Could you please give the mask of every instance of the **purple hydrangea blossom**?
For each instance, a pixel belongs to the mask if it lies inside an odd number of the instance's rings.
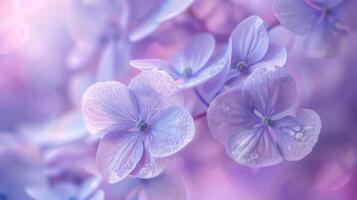
[[[230,63],[224,67],[224,69],[217,75],[201,87],[198,89],[207,102],[209,102],[223,89],[224,85],[229,85],[230,87],[241,84],[252,72],[262,67],[273,66],[282,66],[285,64],[287,57],[287,53],[285,49],[277,44],[271,43],[268,35],[267,26],[261,18],[257,16],[250,16],[238,24],[230,36],[229,44],[232,43],[232,50],[229,59]]]
[[[220,72],[228,61],[230,51],[230,47],[219,49],[214,55],[215,43],[214,36],[208,33],[203,33],[195,36],[185,44],[186,45],[169,61],[158,59],[133,60],[129,63],[135,67],[142,70],[160,69],[169,73],[176,81],[179,87],[185,89],[195,87],[207,81]]]
[[[130,174],[137,177],[148,178],[156,176],[162,172],[166,165],[168,157],[179,151],[193,139],[195,128],[192,117],[183,107],[183,99],[178,94],[176,83],[167,73],[161,71],[154,70],[143,72],[131,80],[128,87],[118,82],[113,81],[109,82],[99,82],[89,87],[83,96],[82,105],[82,109],[86,126],[90,133],[104,135],[99,145],[97,153],[97,165],[99,170],[106,179],[111,183],[118,182]]]
[[[357,1],[353,0],[274,0],[273,9],[280,23],[292,31],[300,35],[306,35],[304,46],[308,54],[315,57],[333,56],[339,48],[341,42],[345,35],[357,28],[357,23],[353,16],[357,5]]]
[[[318,114],[311,110],[305,109],[299,109],[294,112],[290,109],[296,100],[297,92],[294,79],[281,68],[270,66],[272,67],[261,68],[252,73],[241,86],[236,87],[221,94],[212,102],[208,110],[207,116],[210,129],[212,133],[217,139],[225,144],[228,155],[237,162],[244,165],[259,167],[267,166],[277,164],[283,159],[294,161],[301,159],[310,153],[318,138],[321,127],[321,123]]]

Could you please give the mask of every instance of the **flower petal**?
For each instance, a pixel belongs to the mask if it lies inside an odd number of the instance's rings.
[[[356,31],[357,29],[357,20],[355,20],[356,12],[355,8],[357,7],[357,1],[353,0],[342,0],[341,4],[338,4],[338,6],[334,8],[333,17],[334,18],[336,19],[337,23],[337,27],[342,26],[339,28],[343,28],[349,30]]]
[[[169,64],[166,60],[158,59],[139,59],[135,60],[131,60],[129,64],[136,68],[143,71],[155,69],[165,68],[170,65]]]
[[[194,74],[200,70],[207,62],[211,56],[214,50],[215,46],[215,41],[213,35],[208,33],[205,33],[194,36],[191,40],[190,39],[187,43],[173,59],[172,64],[179,73],[183,73],[183,70],[189,66],[192,70],[192,74]]]
[[[199,85],[207,81],[221,72],[226,66],[230,64],[231,53],[232,49],[231,43],[229,43],[227,47],[219,49],[220,50],[211,57],[211,58],[203,68],[197,72],[194,76],[189,78],[181,84],[180,83],[179,87],[184,88],[191,88]]]
[[[273,121],[272,125],[276,134],[277,142],[280,149],[283,157],[287,160],[299,160],[303,158],[311,152],[318,139],[320,133],[321,127],[321,123],[320,118],[317,113],[311,110],[305,109],[301,109],[296,113],[295,117],[288,116],[278,120]]]
[[[250,70],[253,71],[257,70],[257,69],[262,67],[277,66],[281,67],[286,63],[287,57],[287,53],[285,49],[285,48],[275,44],[270,44],[267,53],[262,59],[261,61],[250,67]]]
[[[97,153],[97,165],[98,169],[105,179],[110,183],[115,183],[121,180],[130,174],[135,168],[137,164],[140,160],[143,154],[143,144],[140,137],[139,133],[131,132],[111,132],[103,137],[99,145]]]
[[[285,48],[288,52],[289,51],[293,48],[295,42],[296,36],[296,34],[290,30],[281,25],[280,25],[273,27],[270,29],[268,33],[270,41],[270,44],[273,43]]]
[[[156,158],[150,155],[150,154],[146,148],[141,159],[138,163],[135,169],[131,173],[131,175],[140,178],[150,178],[155,177],[162,173],[168,164],[169,158]]]
[[[253,167],[261,167],[273,165],[281,162],[282,158],[278,150],[277,145],[269,132],[267,128],[261,127],[257,128],[242,130],[228,138],[226,146],[226,150],[229,156],[237,162],[241,164]]]
[[[228,61],[224,67],[220,72],[205,83],[196,88],[199,92],[207,102],[210,102],[219,94],[227,80],[228,71],[229,71],[231,63],[231,53],[229,53]],[[232,50],[232,41],[230,38],[227,46],[225,45],[218,50],[217,52],[223,52],[226,48],[226,50],[231,52]]]
[[[186,194],[184,185],[180,177],[179,177],[175,175],[171,175],[163,174],[163,175],[150,180],[147,184],[144,185],[143,189],[144,195],[146,198],[144,199],[153,200],[185,200],[186,198]]]
[[[268,34],[266,30],[267,26],[261,18],[257,16],[251,16],[242,21],[234,30],[231,35],[232,40],[233,44],[233,58],[237,61],[243,61],[250,65],[255,63],[264,57],[268,49],[269,43],[269,39]]]
[[[85,124],[89,132],[93,134],[102,133],[107,133],[113,130],[126,130],[130,128],[134,127],[138,117],[138,113],[135,96],[129,91],[127,87],[119,82],[112,81],[110,82],[103,82],[97,83],[89,87],[84,94],[82,100],[82,110],[84,117]]]
[[[166,157],[171,155],[179,151],[185,146],[193,139],[195,132],[195,127],[193,119],[188,111],[181,107],[173,106],[168,109],[158,118],[156,122],[151,129],[151,140],[149,146],[149,151],[153,156],[158,157]]]
[[[160,22],[166,21],[178,15],[184,11],[186,9],[193,3],[193,0],[166,0],[164,4],[161,7],[156,17]]]
[[[300,0],[274,0],[273,5],[273,10],[276,16],[281,24],[294,32],[298,34],[305,34],[311,30],[318,19],[320,11],[311,7],[307,5],[306,1]]]
[[[96,77],[97,81],[109,81],[114,80],[116,76],[124,74],[124,73],[127,69],[128,64],[130,59],[130,46],[127,42],[120,40],[113,40],[113,41],[109,43],[105,49],[100,62]]]
[[[272,67],[264,67],[257,70],[250,75],[245,81],[243,88],[243,95],[247,102],[248,101],[251,106],[260,113],[265,116],[273,116],[289,109],[295,102],[297,97],[297,93],[296,84],[293,78],[281,68],[276,66]]]
[[[252,128],[256,124],[257,124],[259,119],[254,115],[254,110],[250,109],[242,97],[242,91],[240,87],[235,87],[237,88],[232,89],[217,96],[212,102],[209,107],[207,111],[207,122],[213,136],[221,142],[225,143],[228,137],[242,130]]]
[[[178,95],[178,89],[175,81],[165,72],[157,70],[151,70],[142,72],[137,76],[132,79],[129,84],[129,89],[135,94],[138,101],[139,110],[142,118],[148,123],[150,124],[150,121],[154,121],[159,114],[169,107],[173,105],[183,105],[183,101],[182,97]]]

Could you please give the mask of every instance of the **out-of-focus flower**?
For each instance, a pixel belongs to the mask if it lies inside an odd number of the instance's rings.
[[[1,151],[0,154],[1,161],[0,164],[0,175],[1,179],[0,184],[0,199],[13,199],[30,200],[31,198],[26,194],[25,189],[26,186],[37,185],[45,184],[45,177],[43,173],[43,167],[36,156],[32,155],[31,149],[26,149],[29,150],[28,154],[12,149],[13,150]]]
[[[26,187],[26,191],[33,199],[38,200],[61,200],[65,199],[72,200],[104,200],[104,192],[98,189],[101,182],[101,177],[92,177],[85,181],[79,185],[69,182],[61,183],[57,183],[53,185],[38,186]]]
[[[333,56],[338,50],[342,40],[350,31],[356,30],[357,26],[357,23],[353,16],[357,5],[357,1],[353,0],[339,0],[335,1],[331,0],[274,0],[273,9],[280,23],[297,34],[306,35],[306,38],[304,44],[306,52],[311,56],[320,57]]]
[[[143,3],[141,0],[124,0],[114,1],[106,0],[102,1],[94,0],[96,1],[73,0],[70,15],[70,29],[75,39],[75,47],[69,55],[68,61],[69,67],[77,67],[88,61],[89,58],[97,48],[104,42],[106,46],[103,52],[103,57],[100,64],[100,69],[103,67],[102,71],[115,70],[123,71],[129,60],[130,56],[131,42],[135,42],[144,38],[154,31],[164,22],[176,16],[185,10],[194,0],[150,0],[150,2]]]
[[[110,183],[118,182],[130,174],[134,176],[146,178],[156,176],[162,172],[167,162],[167,157],[172,155],[177,152],[190,142],[193,138],[195,129],[192,117],[183,107],[183,99],[178,96],[177,86],[174,80],[165,72],[154,70],[144,72],[133,78],[127,87],[119,82],[103,82],[97,83],[87,89],[83,97],[82,104],[82,110],[84,114],[84,118],[87,129],[93,134],[103,134],[104,136],[99,145],[97,153],[97,165],[99,170]]]
[[[106,192],[108,199],[133,200],[131,199],[159,200],[186,200],[186,194],[184,185],[180,177],[176,175],[172,174],[168,174],[164,173],[159,176],[149,179],[141,179],[137,178],[129,177],[120,182],[116,184],[108,185],[103,185],[103,190]]]
[[[205,82],[220,72],[228,61],[230,51],[230,47],[221,51],[214,56],[212,56],[215,48],[215,42],[214,38],[211,34],[205,33],[194,36],[176,55],[175,55],[171,61],[169,61],[158,59],[136,60],[132,60],[130,64],[135,67],[142,70],[146,70],[159,69],[163,70],[170,74],[170,76],[174,78],[178,84],[179,88],[191,88],[201,84]]]
[[[297,95],[296,87],[294,79],[281,68],[272,66],[257,70],[250,75],[242,85],[223,93],[216,98],[209,107],[207,115],[208,119],[208,123],[214,137],[225,144],[228,155],[238,163],[250,166],[259,167],[273,165],[279,163],[283,158],[292,161],[301,159],[311,152],[313,147],[317,141],[321,127],[321,123],[318,114],[311,110],[304,109],[300,109],[295,112],[288,109],[295,103]]]

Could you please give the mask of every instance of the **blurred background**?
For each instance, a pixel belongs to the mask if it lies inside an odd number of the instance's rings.
[[[282,41],[288,52],[288,59],[285,67],[296,80],[299,93],[299,105],[316,111],[321,116],[322,128],[319,140],[311,154],[297,162],[284,161],[278,165],[258,169],[254,169],[237,164],[226,155],[224,147],[211,136],[204,117],[196,119],[197,132],[194,141],[176,156],[169,165],[165,173],[178,175],[182,183],[170,189],[184,187],[188,200],[215,200],[219,199],[232,200],[236,199],[245,200],[357,200],[357,175],[356,158],[357,136],[357,33],[351,33],[344,40],[338,54],[327,58],[312,58],[305,54],[301,38],[278,24],[273,12],[271,0],[195,0],[185,9],[168,20],[162,22],[149,34],[140,33],[136,38],[129,37],[131,29],[135,29],[142,18],[138,17],[144,9],[154,8],[160,0],[134,0],[129,3],[112,3],[115,1],[83,0],[0,0],[0,195],[11,190],[19,190],[22,195],[12,198],[18,200],[29,198],[25,188],[29,185],[50,180],[81,178],[97,174],[94,164],[97,140],[89,136],[83,124],[80,109],[80,100],[84,90],[96,81],[115,80],[126,83],[140,71],[128,65],[129,59],[146,58],[170,58],[190,38],[197,33],[212,32],[218,44],[224,44],[235,27],[241,20],[251,15],[258,15],[266,21],[272,38]],[[127,199],[119,196],[131,192],[133,182],[125,182],[110,186],[104,183],[97,187],[104,189],[107,199]],[[195,97],[187,93],[187,108],[194,112]],[[160,193],[166,192],[164,187]]]

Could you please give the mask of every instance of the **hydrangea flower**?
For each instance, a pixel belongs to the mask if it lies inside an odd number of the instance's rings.
[[[297,92],[294,79],[281,68],[270,66],[272,67],[261,68],[252,73],[241,86],[236,87],[221,94],[211,103],[207,115],[209,128],[214,136],[219,140],[225,144],[226,150],[228,155],[237,162],[244,165],[258,167],[273,165],[280,162],[284,159],[292,161],[301,159],[311,152],[313,147],[317,141],[321,127],[321,123],[318,114],[311,110],[305,109],[299,109],[294,112],[290,109],[296,100]]]
[[[307,35],[304,44],[305,49],[309,55],[317,57],[332,56],[338,50],[341,43],[341,39],[349,32],[357,29],[357,23],[353,16],[357,5],[357,1],[353,0],[279,0],[275,0],[273,4],[273,10],[280,23],[292,31],[300,35]]]
[[[128,87],[118,82],[113,81],[109,82],[99,82],[89,87],[83,96],[82,105],[82,110],[84,114],[84,121],[89,132],[93,134],[103,134],[104,136],[99,145],[97,153],[97,167],[104,177],[111,183],[118,182],[130,174],[137,177],[146,178],[152,177],[161,173],[165,167],[168,157],[179,151],[193,139],[195,129],[193,120],[190,114],[183,107],[183,99],[179,96],[175,81],[166,73],[162,71],[153,70],[144,72],[133,78],[130,82]]]
[[[70,182],[58,183],[51,186],[38,186],[26,187],[26,191],[33,199],[38,200],[64,200],[62,199],[71,200],[104,200],[104,192],[98,189],[101,182],[101,177],[92,177],[82,183],[83,184],[77,185]]]
[[[215,41],[213,35],[208,33],[203,33],[195,36],[190,40],[186,44],[170,61],[159,59],[132,60],[130,64],[135,67],[142,70],[160,69],[165,71],[171,75],[177,82],[180,88],[192,88],[205,82],[220,72],[224,67],[228,60],[230,51],[230,47],[220,49],[213,57],[215,46]]]
[[[232,50],[229,56],[229,64],[225,66],[223,70],[208,82],[198,88],[198,90],[206,100],[208,103],[222,90],[224,85],[234,86],[235,85],[240,84],[254,71],[262,67],[271,66],[282,66],[286,63],[287,55],[285,48],[270,42],[269,36],[267,30],[267,26],[261,18],[257,16],[250,16],[238,24],[237,26],[231,34],[229,43],[232,43]]]
[[[186,9],[194,0],[151,0],[144,3],[142,0],[121,0],[117,1],[105,0],[95,0],[91,1],[77,0],[72,0],[69,15],[71,20],[70,21],[69,27],[75,40],[75,47],[69,55],[68,60],[69,67],[76,68],[83,65],[83,63],[87,62],[99,46],[103,43],[107,44],[103,52],[103,59],[100,65],[105,68],[101,71],[111,71],[116,69],[122,70],[123,67],[117,67],[127,65],[130,57],[131,42],[136,42],[144,38],[154,31],[164,22],[178,15]]]

